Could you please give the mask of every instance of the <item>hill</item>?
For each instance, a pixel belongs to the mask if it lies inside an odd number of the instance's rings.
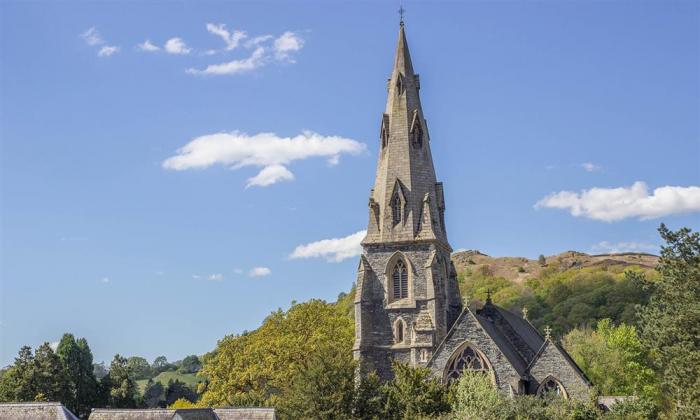
[[[478,307],[489,293],[495,303],[517,313],[526,309],[531,323],[541,329],[547,324],[552,327],[556,335],[562,335],[576,327],[594,325],[598,320],[609,318],[614,322],[634,323],[636,306],[647,301],[649,293],[624,273],[628,271],[640,272],[651,279],[656,276],[654,268],[658,262],[658,257],[650,254],[635,253],[591,255],[579,252],[569,251],[544,258],[544,262],[520,257],[492,257],[477,251],[456,252],[452,257],[458,276],[459,287],[463,298],[468,298],[471,304]]]
[[[177,380],[184,383],[196,391],[198,383],[206,381],[206,378],[189,373],[182,373],[175,371],[165,371],[152,378],[154,382],[160,382],[163,386],[167,386],[170,380],[174,381]],[[148,378],[136,381],[141,393],[143,393],[148,382]]]
[[[528,279],[539,278],[547,267],[556,266],[559,270],[589,268],[594,267],[603,269],[615,266],[622,268],[634,266],[652,270],[658,262],[658,256],[644,253],[630,253],[590,255],[582,252],[568,251],[555,255],[545,257],[545,264],[541,265],[537,260],[532,260],[522,257],[492,257],[477,250],[470,250],[454,253],[452,259],[458,272],[464,273],[469,270],[476,271],[487,271],[492,276],[501,278],[518,283],[522,283]]]

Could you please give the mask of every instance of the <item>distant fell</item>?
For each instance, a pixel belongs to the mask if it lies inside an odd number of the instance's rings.
[[[556,255],[546,256],[544,266],[539,261],[521,257],[493,257],[476,250],[469,250],[453,253],[452,258],[457,272],[463,272],[467,270],[485,272],[494,277],[501,277],[519,284],[529,279],[540,278],[544,269],[555,266],[562,270],[581,268],[599,268],[635,266],[647,269],[653,269],[658,263],[659,257],[655,255],[646,253],[636,253],[598,254],[592,255],[575,251],[566,251]]]

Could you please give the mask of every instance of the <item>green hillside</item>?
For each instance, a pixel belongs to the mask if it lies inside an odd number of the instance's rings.
[[[182,373],[175,371],[165,371],[153,378],[153,382],[160,382],[162,385],[167,386],[170,380],[178,380],[182,382],[196,390],[198,383],[205,382],[206,378],[196,375],[198,374]],[[141,393],[143,392],[148,381],[148,379],[144,379],[136,381]]]

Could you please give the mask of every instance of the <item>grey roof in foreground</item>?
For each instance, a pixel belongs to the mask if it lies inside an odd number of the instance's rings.
[[[19,402],[17,403],[0,403],[0,420],[16,420],[20,419],[27,420],[80,420],[61,404],[57,402]]]
[[[198,420],[276,420],[275,410],[271,408],[201,408],[199,409],[94,409],[90,415],[89,420]]]

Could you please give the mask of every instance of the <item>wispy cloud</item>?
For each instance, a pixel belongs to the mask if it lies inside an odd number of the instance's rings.
[[[111,279],[108,277],[102,277],[100,280],[100,282],[106,284],[111,282]]]
[[[200,75],[235,75],[253,71],[274,62],[284,62],[291,63],[295,62],[293,55],[302,49],[304,45],[304,40],[298,33],[287,31],[276,39],[271,35],[264,35],[255,37],[249,40],[243,45],[247,48],[255,48],[250,56],[228,61],[223,63],[211,64],[202,69],[190,68],[186,69],[187,74]],[[207,30],[220,36],[227,42],[227,50],[236,48],[246,36],[243,31],[237,31],[232,34],[227,31],[224,25],[207,24]],[[217,51],[211,50],[212,54]]]
[[[92,46],[100,45],[104,43],[104,41],[101,37],[100,32],[94,27],[92,27],[80,35],[85,41],[87,45]]]
[[[304,40],[297,34],[288,30],[274,41],[273,46],[275,57],[279,60],[294,62],[291,54],[300,50],[301,50],[304,44]]]
[[[230,75],[249,72],[263,66],[265,62],[265,49],[262,47],[258,47],[250,56],[244,59],[239,59],[219,64],[208,65],[205,69],[201,70],[190,68],[186,70],[186,73],[197,75]]]
[[[602,166],[595,164],[591,162],[585,162],[578,165],[583,169],[588,172],[597,172],[602,170]]]
[[[160,50],[161,48],[158,46],[154,44],[149,40],[148,39],[144,41],[144,42],[137,45],[137,49],[148,52],[155,52]]]
[[[80,35],[88,46],[93,47],[97,47],[101,46],[97,53],[98,57],[108,57],[120,51],[120,47],[115,45],[105,45],[105,42],[98,30],[94,27],[91,27]]]
[[[346,259],[358,256],[362,253],[361,241],[366,236],[366,230],[362,230],[345,237],[326,239],[297,246],[291,254],[290,258],[295,259],[316,258],[320,257],[324,258],[329,262],[340,262]]]
[[[694,186],[687,187],[673,186],[667,186],[656,188],[650,195],[646,183],[638,181],[629,187],[609,188],[592,188],[588,190],[583,190],[579,193],[570,191],[562,191],[550,194],[536,203],[534,208],[552,208],[569,210],[570,214],[576,217],[582,217],[609,222],[617,221],[629,218],[637,218],[641,220],[652,219],[669,215],[696,212],[700,211],[700,187]]]
[[[269,34],[258,36],[252,38],[245,42],[244,47],[247,48],[251,48],[256,47],[262,43],[264,43],[274,38],[274,36]]]
[[[98,54],[99,57],[108,57],[118,52],[119,51],[119,47],[115,46],[104,46],[99,49]]]
[[[660,246],[648,243],[631,241],[629,242],[623,242],[611,243],[607,241],[602,241],[590,247],[593,253],[608,254],[631,252],[647,252],[649,253],[659,251],[659,247]]]
[[[248,166],[258,167],[262,169],[255,177],[248,179],[248,186],[268,186],[280,181],[293,179],[293,175],[286,167],[294,161],[317,157],[325,158],[330,161],[336,161],[341,154],[358,155],[367,150],[364,144],[354,140],[337,136],[324,136],[307,130],[294,137],[280,137],[273,133],[261,133],[251,136],[241,132],[235,131],[230,133],[219,133],[197,137],[178,150],[176,155],[168,158],[162,164],[163,168],[173,170],[203,169],[216,165],[221,165],[236,169]]]
[[[265,267],[254,267],[248,273],[250,277],[262,277],[267,276],[271,274],[271,270],[269,268]]]
[[[164,46],[164,50],[169,54],[182,55],[186,55],[190,53],[192,49],[186,45],[186,44],[182,39],[178,37],[174,37],[167,40]]]
[[[222,281],[224,278],[223,274],[217,273],[215,274],[211,274],[208,276],[208,280],[217,281]]]
[[[241,40],[247,37],[247,36],[245,31],[233,31],[233,33],[229,32],[225,24],[216,24],[208,23],[206,26],[207,31],[211,33],[220,37],[224,41],[226,45],[225,49],[229,51],[237,48]]]

